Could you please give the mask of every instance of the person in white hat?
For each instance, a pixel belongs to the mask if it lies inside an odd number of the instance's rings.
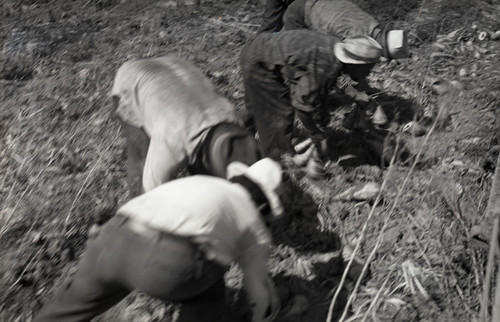
[[[328,108],[326,101],[329,91],[334,87],[337,77],[342,73],[347,73],[355,80],[366,77],[374,64],[379,61],[383,51],[382,47],[372,38],[367,36],[352,37],[342,41],[338,38],[308,30],[294,30],[275,33],[262,33],[244,47],[240,59],[245,88],[245,101],[247,110],[253,117],[259,136],[261,151],[264,156],[279,159],[283,153],[294,154],[291,141],[295,114],[297,115],[307,130],[309,135],[321,156],[326,157],[326,128]]]
[[[159,299],[181,303],[180,321],[220,321],[233,322],[242,321],[239,315],[225,305],[224,296],[224,273],[232,262],[237,262],[243,270],[245,286],[252,311],[252,321],[273,321],[281,307],[272,282],[268,275],[267,261],[271,236],[266,223],[280,217],[283,211],[279,196],[282,174],[281,166],[269,159],[262,159],[249,167],[241,162],[233,162],[227,167],[228,180],[211,176],[197,175],[174,180],[164,184],[130,201],[120,208],[112,219],[104,225],[96,239],[89,240],[74,277],[59,288],[53,298],[46,303],[33,321],[38,322],[64,322],[87,321],[112,307],[133,290],[140,290]]]
[[[237,116],[233,105],[226,99],[217,93],[214,86],[210,82],[196,67],[174,56],[164,56],[125,62],[119,69],[115,77],[111,94],[115,103],[116,112],[122,124],[123,133],[127,141],[128,162],[127,167],[129,184],[132,197],[154,188],[163,183],[175,178],[181,170],[188,169],[191,174],[208,174],[224,178],[227,165],[232,161],[240,161],[250,165],[259,159],[257,145],[251,133],[245,130]]]
[[[408,51],[407,36],[405,30],[391,30],[391,23],[382,28],[379,22],[370,15],[355,4],[348,0],[297,0],[288,6],[283,16],[283,30],[288,30],[307,29],[336,36],[342,39],[360,35],[365,35],[374,38],[383,48],[383,56],[387,59],[396,59],[408,57]]]

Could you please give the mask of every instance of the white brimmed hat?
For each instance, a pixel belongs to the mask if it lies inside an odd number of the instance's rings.
[[[397,59],[404,58],[408,57],[409,53],[407,35],[406,31],[402,30],[389,30],[385,35],[385,51],[384,56],[389,59]]]
[[[282,180],[282,168],[278,163],[269,158],[264,158],[249,166],[243,163],[236,161],[230,163],[227,167],[227,178],[230,179],[236,176],[243,175],[259,186],[268,200],[273,216],[278,217],[283,214],[283,207],[277,191],[281,184]]]
[[[335,55],[342,63],[351,64],[370,64],[379,62],[383,51],[383,49],[376,40],[368,36],[357,36],[348,38],[339,43],[335,44],[334,51]]]

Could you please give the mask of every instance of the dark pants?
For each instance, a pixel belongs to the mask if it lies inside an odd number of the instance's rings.
[[[234,161],[239,161],[248,165],[255,163],[259,158],[259,151],[257,145],[251,133],[238,125],[227,123],[222,123],[210,129],[196,156],[189,156],[189,160],[195,160],[189,164],[189,170],[191,174],[205,174],[220,177],[225,177],[227,165]],[[130,192],[130,197],[135,197],[143,193],[142,182],[143,172],[150,142],[150,138],[143,129],[122,122],[122,130],[127,142],[127,164],[128,180]]]
[[[225,178],[228,164],[234,161],[238,161],[250,166],[257,161],[261,157],[255,140],[251,132],[238,125],[227,123],[222,123],[212,128],[209,132],[194,163],[190,165],[189,170],[191,174],[205,174]]]
[[[117,215],[104,225],[98,236],[88,242],[87,248],[80,261],[74,278],[63,285],[56,293],[54,298],[45,305],[33,321],[38,322],[66,322],[87,321],[107,310],[124,298],[131,291],[137,289],[157,298],[168,301],[182,302],[180,321],[233,321],[235,317],[229,317],[224,307],[224,268],[216,263],[205,260],[196,246],[185,238],[163,234],[158,238],[146,237],[129,230],[125,216]]]
[[[293,2],[293,0],[267,0],[262,24],[257,33],[268,32],[277,32],[281,30],[283,26],[283,16],[289,4]]]
[[[293,153],[293,149],[291,143],[295,111],[291,104],[289,87],[285,85],[283,80],[277,72],[269,71],[263,66],[252,63],[250,58],[245,56],[245,50],[243,50],[241,57],[241,65],[245,89],[245,100],[246,108],[249,114],[253,115],[256,128],[259,134],[259,141],[261,152],[264,157],[270,157],[278,161],[282,153]]]

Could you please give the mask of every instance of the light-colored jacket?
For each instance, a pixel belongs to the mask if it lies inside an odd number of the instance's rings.
[[[174,178],[180,169],[195,162],[197,152],[211,127],[224,122],[231,123],[238,123],[233,105],[226,99],[217,93],[215,88],[207,78],[194,66],[174,56],[158,57],[126,62],[119,69],[115,78],[111,94],[119,98],[117,113],[123,122],[139,128],[143,128],[150,138],[150,145],[145,163],[143,178],[143,185],[145,192]]]

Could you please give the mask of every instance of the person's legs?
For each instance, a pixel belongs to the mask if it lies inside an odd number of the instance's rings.
[[[198,316],[198,321],[204,321],[206,317],[219,316],[224,298],[220,296],[220,284],[223,280],[225,268],[213,262],[205,260],[200,250],[186,238],[166,234],[147,236],[134,232],[131,228],[131,220],[121,215],[117,215],[104,225],[96,239],[90,241],[78,267],[78,271],[72,281],[64,285],[57,293],[56,297],[44,306],[34,321],[39,322],[60,321],[65,322],[88,321],[111,307],[127,295],[129,291],[137,289],[162,300],[183,302],[196,298],[205,293],[212,294],[203,300],[194,301],[191,305],[193,311],[190,316]],[[213,304],[218,311],[214,311]],[[187,309],[191,310],[188,303]]]
[[[150,143],[150,139],[145,130],[128,124],[122,121],[122,130],[127,142],[127,171],[130,195],[131,198],[139,195],[143,192],[142,183],[143,172],[146,158]]]
[[[257,33],[268,32],[277,32],[281,30],[283,26],[283,16],[288,6],[289,1],[285,0],[267,0],[264,14],[263,21]]]
[[[51,322],[55,321],[64,322],[70,322],[89,321],[94,317],[107,310],[124,298],[130,291],[121,284],[117,279],[111,280],[105,279],[103,274],[112,276],[118,273],[111,268],[121,266],[120,263],[114,263],[120,260],[120,254],[129,246],[124,242],[120,249],[115,247],[111,256],[108,255],[107,240],[120,237],[116,231],[108,229],[110,225],[114,225],[116,218],[112,218],[108,223],[104,225],[98,237],[94,240],[90,240],[86,250],[79,263],[77,271],[72,279],[61,286],[56,292],[55,296],[48,302],[43,307],[33,321],[36,322]]]
[[[201,162],[199,171],[196,173],[203,173],[225,178],[226,174],[227,165],[234,161],[238,161],[248,165],[251,165],[259,159],[259,151],[254,137],[247,131],[238,124],[222,123],[212,128],[205,141],[201,150],[199,159]]]
[[[250,99],[250,95],[246,94],[251,91],[249,87],[248,83],[244,77],[245,103],[245,110],[243,114],[242,112],[242,117],[244,127],[248,131],[256,138],[257,129],[256,127],[254,115],[255,111],[253,109],[252,103]]]
[[[152,238],[139,235],[134,236],[135,253],[134,260],[127,263],[123,279],[127,281],[129,288],[138,289],[154,297],[167,301],[173,301],[181,303],[181,321],[237,321],[227,318],[224,295],[225,291],[224,278],[225,268],[215,262],[206,260],[201,250],[194,244],[186,238],[163,233],[159,238]],[[132,254],[127,257],[132,258]]]
[[[93,277],[85,274],[77,274],[73,281],[69,281],[62,285],[52,300],[46,304],[34,319],[33,322],[51,322],[55,321],[62,322],[78,322],[89,321],[96,316],[104,312],[120,301],[129,294],[129,291],[119,285],[107,284],[102,284]]]
[[[306,21],[305,10],[305,6],[306,0],[296,0],[291,3],[286,9],[282,17],[283,25],[283,31],[292,30],[309,29]]]
[[[243,74],[245,85],[245,98],[247,107],[253,114],[257,130],[259,134],[259,139],[262,155],[276,159],[278,159],[282,153],[292,153],[293,149],[291,143],[291,138],[293,129],[294,113],[294,109],[291,105],[289,88],[283,84],[281,79],[273,73],[265,70],[261,67],[254,65],[247,68]]]

